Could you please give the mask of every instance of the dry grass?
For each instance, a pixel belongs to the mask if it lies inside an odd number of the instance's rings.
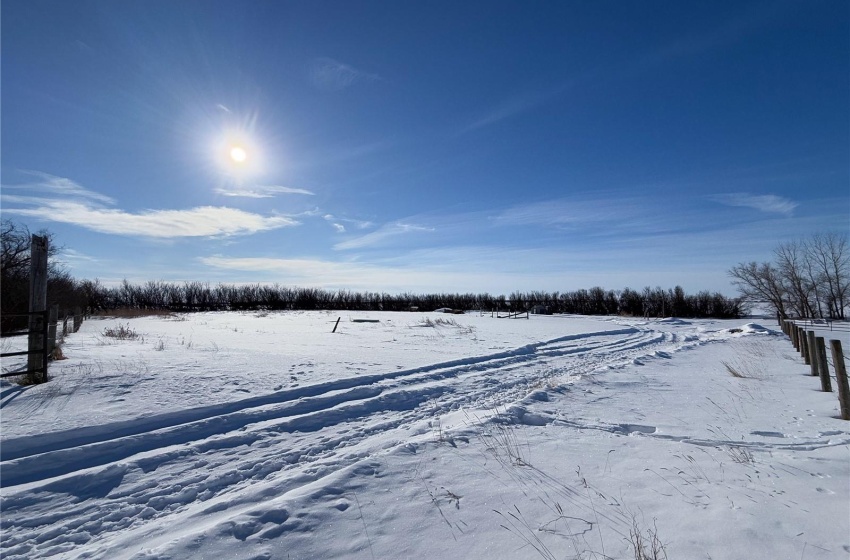
[[[114,338],[120,340],[134,340],[138,339],[140,335],[134,330],[130,328],[129,323],[125,325],[120,324],[117,326],[104,328],[102,335],[109,338]]]
[[[56,361],[63,360],[67,359],[63,352],[61,343],[57,342],[49,356],[49,360]]]
[[[733,377],[740,378],[745,378],[749,376],[742,374],[738,369],[728,362],[722,360],[721,364],[722,363],[726,369]]]
[[[630,530],[630,539],[634,554],[634,560],[666,560],[668,558],[664,544],[660,541],[657,531],[657,527],[653,520],[653,527],[647,529],[644,533],[634,517],[632,527]]]
[[[119,308],[117,309],[109,310],[96,313],[95,316],[102,318],[116,318],[127,319],[156,316],[157,317],[177,318],[176,314],[168,310],[129,308]]]
[[[462,327],[456,320],[448,318],[443,318],[431,319],[430,317],[426,317],[420,321],[420,325],[426,327],[450,326],[457,327]]]

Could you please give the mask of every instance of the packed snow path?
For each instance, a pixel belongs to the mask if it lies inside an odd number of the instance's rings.
[[[288,509],[261,505],[315,493],[335,495],[339,477],[368,474],[375,469],[371,458],[394,453],[424,439],[454,441],[447,425],[445,435],[439,419],[454,419],[454,427],[474,431],[495,417],[534,427],[555,423],[582,432],[651,437],[701,447],[735,446],[739,453],[811,451],[850,443],[848,434],[839,430],[789,442],[770,441],[783,434],[769,430],[753,431],[751,439],[741,441],[719,430],[707,435],[694,430],[659,434],[655,426],[626,418],[616,423],[535,411],[523,400],[548,400],[545,389],[593,382],[582,378],[671,357],[679,351],[726,338],[715,331],[683,333],[676,323],[620,325],[609,321],[606,329],[575,333],[480,355],[466,356],[415,367],[342,375],[243,399],[55,431],[4,438],[0,449],[4,559],[57,555],[90,558],[171,557],[152,552],[211,533],[220,535],[222,526],[234,541],[275,542],[292,526]],[[623,512],[603,513],[614,526],[625,527]],[[444,325],[456,333],[465,327],[456,323]],[[186,545],[181,555],[191,557],[191,545]],[[638,387],[621,384],[621,393]]]

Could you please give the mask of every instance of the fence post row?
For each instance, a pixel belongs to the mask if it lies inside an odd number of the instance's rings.
[[[811,366],[811,376],[819,376],[822,392],[832,392],[832,387],[827,356],[825,337],[817,337],[815,330],[807,330],[803,327],[797,326],[796,321],[788,319],[783,322],[782,329],[800,353],[806,364]],[[850,384],[848,380],[841,341],[833,339],[829,341],[831,349],[841,413],[841,419],[850,420]],[[830,324],[831,331],[834,325]]]

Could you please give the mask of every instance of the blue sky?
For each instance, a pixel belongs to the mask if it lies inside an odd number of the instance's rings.
[[[0,12],[2,51],[2,215],[35,229],[48,228],[65,248],[62,258],[78,279],[259,282],[394,292],[552,290],[682,285],[689,293],[705,289],[734,294],[725,271],[740,261],[768,260],[776,244],[818,231],[847,231],[850,212],[850,8],[845,1],[693,2],[481,2],[159,1],[74,1],[4,0]]]

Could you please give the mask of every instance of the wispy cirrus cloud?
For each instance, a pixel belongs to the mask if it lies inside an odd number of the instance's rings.
[[[148,238],[211,237],[250,234],[299,224],[292,217],[277,215],[265,216],[228,207],[203,206],[179,210],[163,210],[149,209],[133,212],[110,207],[115,202],[112,198],[90,190],[68,179],[38,172],[27,172],[41,178],[39,182],[22,185],[4,185],[2,195],[3,213],[34,218],[46,221],[70,224],[101,233]],[[28,192],[25,196],[9,194],[8,190],[24,189]]]
[[[49,195],[56,195],[90,200],[98,203],[111,204],[115,202],[111,197],[92,191],[67,178],[60,177],[43,172],[26,170],[21,173],[35,177],[39,180],[16,185],[3,185],[3,190],[26,190],[28,195],[35,193],[43,193]]]
[[[531,92],[506,98],[500,103],[459,130],[459,134],[464,134],[509,119],[529,111],[555,97],[567,90],[569,86],[562,85],[545,91]]]
[[[427,291],[436,289],[469,291],[476,288],[486,290],[491,287],[482,281],[481,273],[465,264],[459,267],[438,265],[426,265],[397,262],[378,261],[367,263],[352,261],[337,261],[315,258],[234,257],[219,255],[198,258],[201,264],[211,268],[232,272],[243,272],[255,282],[264,278],[279,280],[294,284],[335,288],[370,290],[378,289]],[[515,272],[488,273],[488,280],[498,277],[506,283],[515,283],[504,278],[514,278]]]
[[[776,213],[790,216],[799,204],[789,199],[775,195],[754,195],[747,193],[727,193],[709,196],[708,199],[727,206],[744,207],[752,208],[767,213]]]
[[[310,79],[312,84],[319,89],[325,91],[338,91],[346,89],[351,86],[360,81],[374,81],[383,79],[378,75],[362,71],[352,66],[327,57],[316,58],[311,65],[310,72]]]
[[[436,228],[401,222],[395,222],[385,225],[377,230],[362,236],[338,243],[334,245],[334,249],[339,250],[344,250],[359,249],[383,244],[389,239],[413,233],[434,232]]]
[[[335,216],[332,214],[326,214],[322,217],[327,221],[330,222],[333,228],[339,233],[345,233],[347,230],[345,224],[351,224],[354,228],[362,230],[363,229],[368,229],[374,225],[372,222],[347,218],[342,218]]]
[[[83,228],[103,233],[129,236],[159,238],[228,236],[250,234],[299,224],[294,219],[282,216],[265,216],[227,207],[202,206],[185,210],[147,210],[134,213],[117,209],[94,207],[75,201],[28,199],[36,207],[28,208],[4,208],[5,213],[76,225]],[[14,199],[10,202],[22,202]]]
[[[233,197],[256,198],[272,198],[277,195],[284,194],[316,195],[314,192],[304,189],[280,186],[254,186],[250,187],[244,187],[228,188],[220,187],[215,189],[215,192],[223,196]]]

